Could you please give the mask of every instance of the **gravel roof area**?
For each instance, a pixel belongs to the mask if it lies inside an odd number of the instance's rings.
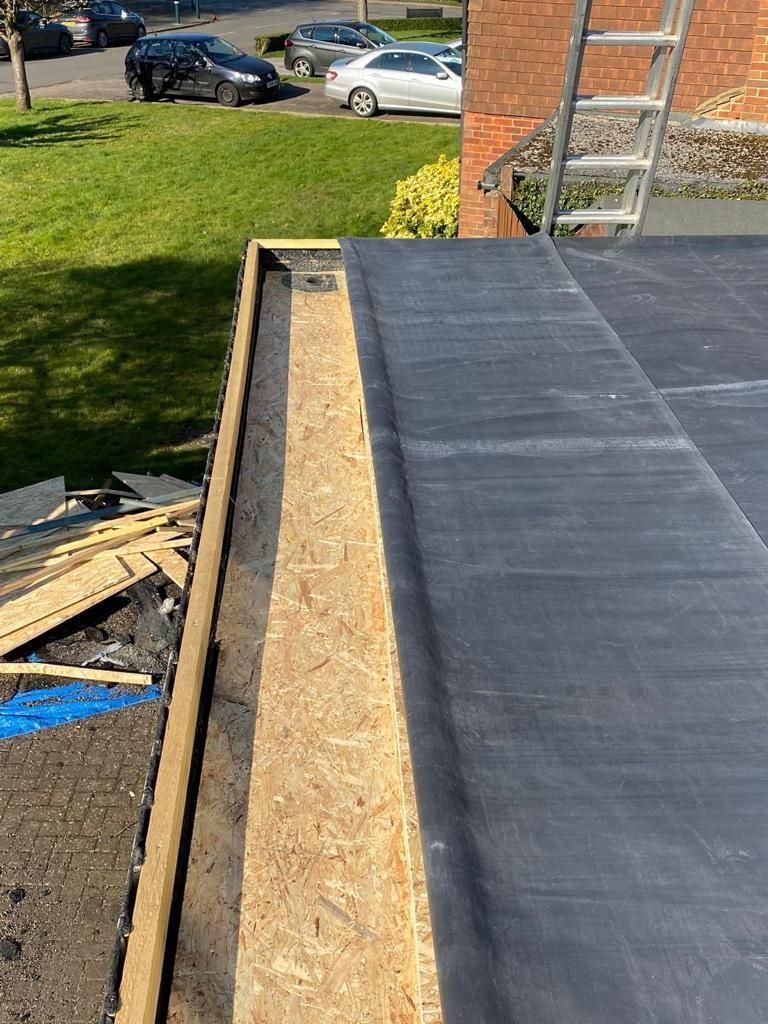
[[[656,181],[678,184],[702,182],[726,185],[738,184],[746,179],[768,181],[768,135],[747,134],[685,126],[669,121],[662,154],[656,176]],[[636,121],[628,118],[577,115],[574,119],[571,150],[578,154],[627,153],[632,151]],[[516,172],[548,172],[554,135],[554,125],[550,125],[529,143],[522,146],[511,159]],[[584,177],[611,177],[610,172],[593,172]]]

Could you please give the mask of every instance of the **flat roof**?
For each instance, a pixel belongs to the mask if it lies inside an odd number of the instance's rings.
[[[541,234],[525,241],[344,240],[343,251],[360,355],[419,809],[444,1020],[477,1024],[628,1024],[632,1022],[754,1024],[768,1019],[768,980],[756,961],[768,899],[768,486],[768,239],[760,238],[641,239],[635,243],[577,240],[556,245]]]
[[[412,1024],[441,1019],[448,1024],[763,1024],[768,1018],[763,919],[768,909],[768,310],[768,237],[551,240],[541,235],[525,240],[342,240],[343,265],[334,243],[252,242],[245,260],[180,654],[132,922],[117,1024],[153,1019],[163,966],[177,1024],[209,1019],[356,1023],[388,1015]],[[188,776],[195,798],[174,965],[162,963]],[[198,774],[191,770],[194,728],[207,733]]]

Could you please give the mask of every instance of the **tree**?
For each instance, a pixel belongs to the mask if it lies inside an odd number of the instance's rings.
[[[19,20],[20,6],[19,0],[0,0],[0,22],[4,23],[14,81],[14,86],[17,112],[22,113],[31,110],[32,106],[27,77],[21,27]]]
[[[358,19],[364,21],[368,21],[368,0],[358,0],[357,6],[358,10]]]

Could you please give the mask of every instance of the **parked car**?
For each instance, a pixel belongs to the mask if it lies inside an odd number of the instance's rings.
[[[363,21],[349,20],[321,21],[299,25],[285,41],[285,67],[298,77],[307,77],[327,71],[334,62],[343,57],[354,57],[395,41],[393,37],[375,26]]]
[[[125,59],[125,79],[135,98],[149,100],[168,95],[187,97],[214,98],[223,106],[236,107],[242,102],[272,98],[278,94],[280,82],[278,73],[271,63],[247,54],[223,38],[211,35],[184,33],[149,37],[139,40],[128,52]]]
[[[145,23],[141,16],[112,0],[102,0],[87,6],[68,5],[60,11],[60,20],[71,32],[75,42],[104,49],[111,44],[133,42],[146,35]]]
[[[392,43],[351,60],[341,60],[334,63],[326,74],[325,95],[348,104],[357,116],[372,117],[379,110],[406,110],[433,113],[461,114],[462,58],[459,52],[440,43]]]
[[[463,53],[464,45],[462,37],[458,37],[457,39],[447,42],[446,46],[456,50],[461,53]]]
[[[16,19],[22,35],[22,43],[25,55],[47,52],[65,55],[72,49],[73,39],[71,32],[62,24],[54,20],[45,19],[35,12],[20,10]],[[0,19],[0,58],[10,58],[10,51],[6,36],[5,23]]]

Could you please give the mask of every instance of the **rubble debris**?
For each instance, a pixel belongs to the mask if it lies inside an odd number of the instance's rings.
[[[17,940],[10,938],[2,938],[0,941],[0,960],[11,961],[19,959],[21,955],[22,949],[21,945]]]
[[[87,626],[84,630],[84,634],[88,640],[97,641],[107,641],[107,634],[105,630],[95,626]]]
[[[0,655],[6,655],[105,599],[128,590],[160,569],[173,583],[185,578],[187,563],[179,552],[190,547],[200,496],[200,488],[172,477],[143,477],[124,473],[132,492],[115,492],[108,484],[99,492],[65,492],[63,477],[37,486],[0,497],[0,515],[6,509],[0,535]],[[74,515],[68,515],[65,495],[79,494],[85,502]],[[96,627],[87,639],[106,639]],[[27,512],[27,523],[14,522],[23,510]],[[143,507],[144,494],[150,494],[151,508]],[[110,502],[109,507],[97,507],[101,497]],[[165,626],[157,635],[162,638],[166,632]]]
[[[18,887],[8,891],[8,898],[12,905],[16,905],[21,902],[26,898],[27,894],[26,890],[22,887]]]
[[[192,541],[200,499],[200,487],[171,476],[148,477],[126,474],[128,491],[114,487],[110,478],[101,490],[67,491],[62,477],[0,496],[0,739],[77,720],[161,696],[159,682],[167,667],[167,652],[174,642],[176,626],[174,614],[188,570],[187,551]]]

